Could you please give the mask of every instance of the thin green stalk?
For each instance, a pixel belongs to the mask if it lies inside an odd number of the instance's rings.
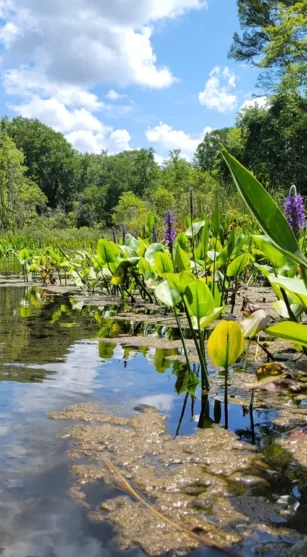
[[[57,268],[59,281],[60,285],[61,286],[62,286],[61,277],[60,270],[61,269]]]
[[[189,396],[190,396],[188,392],[187,392],[185,396],[185,397],[183,405],[181,414],[179,420],[176,432],[176,436],[178,436],[180,432],[180,430],[185,413],[188,400]]]
[[[227,431],[228,427],[228,368],[225,368],[225,380],[224,399],[224,403],[225,421],[225,428]]]
[[[215,293],[215,282],[216,264],[216,251],[217,237],[216,240],[214,250],[213,270],[213,276],[212,293],[214,299]]]
[[[251,339],[248,339],[245,355],[243,370],[244,371],[248,370],[247,369],[248,358],[251,341]]]
[[[254,420],[254,412],[253,414],[254,407],[253,409],[254,401],[254,389],[252,389],[251,395],[250,406],[249,404],[250,419],[251,427],[252,441],[252,445],[255,445],[256,443],[255,429]]]
[[[182,331],[180,322],[176,309],[175,305],[173,308],[173,309],[175,317],[179,332],[183,348],[186,361],[188,368],[191,373],[193,373],[191,366],[189,357],[185,341]]]
[[[225,300],[225,291],[226,277],[227,263],[226,263],[225,267],[225,271],[223,277],[222,287],[221,292],[221,298],[223,304]],[[226,298],[226,302],[227,304],[227,300]]]
[[[231,313],[233,313],[235,308],[236,301],[237,287],[238,289],[237,276],[235,279],[235,283],[233,288],[234,288],[232,300],[232,304]]]
[[[194,342],[200,362],[201,366],[201,372],[202,389],[210,390],[210,385],[208,377],[208,372],[205,357],[204,359],[203,353],[201,347],[201,343],[198,342],[197,336],[195,330],[193,326],[189,312],[185,302],[184,297],[182,299],[189,326],[193,337]]]
[[[67,255],[57,243],[56,245],[57,247],[70,264],[71,265],[73,266],[76,272],[83,283],[87,285],[88,289],[91,290],[91,286],[88,281],[85,280],[81,275],[77,269],[72,263],[68,256]]]
[[[140,289],[142,289],[145,294],[145,298],[146,300],[146,294],[148,298],[149,299],[150,303],[154,303],[154,301],[150,293],[144,284],[140,279],[137,274],[134,270],[131,270],[132,274],[136,281]]]

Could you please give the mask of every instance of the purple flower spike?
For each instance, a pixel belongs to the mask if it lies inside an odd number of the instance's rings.
[[[295,186],[294,185],[290,187],[289,195],[284,204],[286,217],[289,225],[292,229],[297,237],[299,238],[300,230],[306,228],[306,220],[304,210],[304,204],[302,196],[298,194]]]
[[[176,237],[176,232],[174,227],[175,219],[173,210],[167,210],[165,213],[165,222],[166,226],[165,235],[164,237],[166,245],[170,248],[170,251],[172,251],[174,242]]]

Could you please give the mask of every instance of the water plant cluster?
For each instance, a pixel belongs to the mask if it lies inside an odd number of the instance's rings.
[[[295,343],[297,349],[307,354],[307,327],[304,323],[307,307],[307,260],[305,254],[305,237],[301,232],[305,225],[303,201],[293,186],[285,203],[285,214],[254,176],[223,148],[222,153],[236,185],[253,217],[248,225],[234,222],[227,216],[222,215],[217,200],[212,214],[199,218],[194,218],[193,191],[190,191],[190,210],[184,221],[184,229],[177,233],[174,212],[168,209],[165,215],[165,236],[158,241],[154,214],[148,214],[142,237],[134,237],[127,230],[128,226],[123,222],[120,241],[115,230],[113,240],[100,238],[96,250],[64,250],[58,245],[35,249],[28,247],[15,251],[9,244],[1,244],[2,257],[12,253],[19,259],[25,282],[32,278],[47,283],[65,285],[72,283],[88,294],[95,292],[130,305],[143,304],[155,311],[172,312],[179,333],[188,371],[192,378],[194,373],[186,343],[187,333],[193,339],[200,365],[202,390],[209,393],[210,385],[207,351],[213,364],[225,370],[225,393],[227,397],[228,369],[245,353],[244,369],[248,361],[250,343],[262,330],[271,336]],[[273,306],[281,318],[272,324],[272,318],[259,306],[252,306],[246,301],[242,308],[244,318],[239,319],[236,310],[237,295],[242,286],[260,280],[270,284],[277,298]],[[207,329],[214,330],[207,345]],[[260,344],[270,358],[270,353]]]

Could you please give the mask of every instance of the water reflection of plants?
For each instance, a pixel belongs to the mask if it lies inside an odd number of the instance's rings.
[[[217,319],[225,319],[226,306],[230,304],[231,314],[235,311],[238,293],[243,283],[250,283],[261,277],[271,285],[278,300],[272,305],[282,319],[273,324],[262,308],[248,304],[243,309],[246,318],[240,324],[247,344],[244,349],[242,338],[240,355],[245,350],[245,370],[247,366],[251,340],[255,339],[268,358],[274,360],[267,347],[259,342],[258,335],[264,330],[271,336],[294,342],[306,355],[307,351],[307,328],[302,321],[307,312],[307,260],[304,253],[303,218],[299,213],[295,221],[294,210],[302,212],[301,201],[293,187],[286,205],[287,220],[272,198],[255,178],[227,152],[223,150],[223,155],[238,188],[255,219],[248,227],[245,222],[233,224],[228,216],[222,215],[217,202],[211,215],[195,215],[192,191],[190,195],[190,212],[185,219],[183,230],[176,234],[173,214],[169,211],[166,216],[166,231],[164,240],[157,241],[154,215],[149,215],[143,234],[137,238],[130,235],[125,228],[120,243],[100,238],[96,253],[82,250],[67,254],[59,247],[49,247],[38,250],[26,247],[16,252],[22,267],[24,280],[37,276],[44,282],[67,284],[68,279],[73,280],[75,285],[87,293],[98,292],[109,299],[135,307],[139,304],[156,312],[172,313],[182,344],[187,372],[192,381],[194,376],[185,333],[188,328],[200,365],[200,378],[202,391],[209,392],[210,386],[205,334],[207,328]],[[100,327],[100,335],[116,337],[120,327],[114,322],[112,310],[103,313],[95,312],[95,318]],[[72,316],[69,309],[60,308],[53,318],[53,323],[61,323],[66,315]],[[235,328],[229,327],[228,342],[230,348],[236,343]],[[224,349],[223,341],[216,335],[212,335],[218,352]],[[25,317],[29,315],[31,304],[26,303],[22,311]],[[225,392],[227,388],[228,368],[225,368]],[[9,252],[7,247],[2,249],[3,254]],[[78,310],[78,302],[73,309]]]

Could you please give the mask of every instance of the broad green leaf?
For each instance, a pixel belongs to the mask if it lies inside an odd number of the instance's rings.
[[[171,257],[168,253],[164,252],[156,252],[154,260],[155,268],[159,276],[163,277],[165,273],[173,273],[174,269],[173,264]]]
[[[212,314],[214,310],[214,302],[212,294],[210,290],[204,281],[200,279],[192,282],[187,286],[185,294],[185,298],[188,309],[190,314],[200,320],[203,317],[208,316]]]
[[[162,252],[164,251],[164,247],[163,244],[159,243],[152,243],[147,249],[145,253],[145,259],[152,265],[154,265],[155,261],[155,257],[156,253],[160,251]]]
[[[260,309],[253,313],[247,318],[243,320],[240,324],[243,334],[245,338],[252,338],[257,335],[260,331],[265,329],[271,318],[264,310]]]
[[[155,294],[158,299],[164,304],[169,307],[173,307],[180,302],[181,299],[179,293],[175,290],[171,289],[167,281],[164,281],[158,285],[155,289]]]
[[[214,365],[227,369],[234,364],[244,351],[245,346],[243,334],[239,324],[233,321],[221,321],[216,327],[210,336],[208,343],[208,353]]]
[[[139,262],[139,258],[130,258],[129,260],[125,260],[120,263],[115,270],[111,281],[113,285],[119,285],[124,283],[127,277],[127,274],[129,267],[135,266]]]
[[[212,294],[214,299],[215,307],[219,307],[223,303],[222,296],[217,283],[214,281],[210,279],[211,280],[208,280],[207,284]],[[224,277],[221,277],[221,281],[223,278]]]
[[[19,253],[19,259],[21,264],[23,264],[27,262],[30,258],[31,256],[30,251],[26,248],[24,249],[22,249]]]
[[[286,258],[284,254],[271,244],[268,240],[266,236],[253,235],[252,237],[254,242],[257,246],[263,253],[264,255],[269,261],[274,269],[280,269],[288,265],[289,263],[288,259]]]
[[[279,289],[282,288],[289,294],[291,298],[290,303],[295,303],[307,307],[307,289],[302,279],[284,277],[279,275],[276,277],[272,273],[268,277],[271,284],[274,290],[280,299],[284,299]]]
[[[184,225],[185,229],[189,228],[191,225],[191,219],[190,215],[185,215],[184,220]]]
[[[139,246],[137,250],[136,251],[137,255],[141,257],[144,257],[145,254],[147,249],[147,245],[141,240],[139,240]]]
[[[147,216],[147,228],[150,235],[152,232],[153,227],[155,223],[155,217],[153,213],[151,212],[149,212]]]
[[[135,250],[132,249],[132,248],[125,245],[120,245],[119,247],[121,252],[125,258],[129,257],[133,257],[131,256],[135,255]]]
[[[232,254],[236,244],[236,240],[235,229],[232,229],[229,236],[227,243],[227,250],[228,258],[230,258]]]
[[[245,235],[241,235],[236,238],[235,245],[232,252],[232,255],[234,258],[241,253],[244,247],[247,243],[247,238]]]
[[[205,221],[203,219],[202,221],[196,222],[195,222],[187,229],[185,233],[187,237],[192,237],[197,235],[203,227],[205,225]]]
[[[278,300],[272,304],[273,309],[283,318],[286,319],[290,319],[286,303],[282,300]],[[296,317],[297,318],[301,315],[304,310],[303,306],[299,304],[291,304],[290,307],[292,312]]]
[[[159,373],[164,373],[170,366],[170,360],[167,359],[167,351],[163,349],[156,349],[154,362],[156,371]]]
[[[181,233],[177,234],[176,239],[177,246],[180,245],[180,246],[184,251],[188,251],[190,247],[190,242],[185,233],[183,232],[179,232]]]
[[[184,392],[189,392],[193,396],[195,396],[196,390],[199,384],[199,380],[196,374],[188,369],[186,365],[181,365],[179,369],[176,371],[177,379],[175,385],[175,389],[178,395]]]
[[[133,236],[129,233],[126,233],[125,240],[125,245],[132,249],[133,251],[137,251],[139,247],[139,241]]]
[[[236,277],[240,275],[250,262],[251,258],[251,254],[245,253],[236,258],[228,265],[227,272],[227,276],[230,277]]]
[[[170,288],[175,290],[182,296],[185,292],[187,287],[191,282],[196,281],[196,277],[191,272],[185,271],[183,271],[179,273],[167,273],[163,276],[168,282]]]
[[[179,243],[177,245],[175,257],[175,264],[179,271],[189,270],[190,268],[190,259],[188,255],[182,248]]]
[[[138,268],[140,274],[145,275],[145,273],[151,273],[155,274],[153,268],[148,261],[146,261],[144,257],[141,257],[139,261]]]
[[[273,268],[267,265],[259,265],[258,263],[254,263],[254,266],[261,271],[264,276],[268,278],[269,278],[271,271],[272,273]]]
[[[219,251],[211,250],[210,249],[207,253],[207,255],[211,261],[217,261],[218,257],[219,257],[220,253]]]
[[[225,266],[227,261],[229,257],[228,252],[227,245],[226,245],[219,254],[219,255],[216,262],[216,269],[219,269]]]
[[[208,218],[205,222],[205,224],[202,229],[201,237],[198,245],[196,249],[196,258],[199,260],[206,260],[209,242],[209,222]]]
[[[281,338],[290,342],[303,346],[307,346],[307,326],[300,323],[296,323],[291,321],[283,321],[272,326],[266,329],[266,333],[274,337]]]
[[[114,242],[103,239],[98,240],[97,252],[98,258],[101,263],[104,264],[110,263],[115,261],[120,255],[120,250],[119,248]]]
[[[223,147],[222,154],[229,168],[236,185],[247,205],[263,230],[272,240],[276,246],[284,251],[288,256],[307,267],[307,260],[300,251],[297,240],[285,217],[273,199],[257,179]]]
[[[224,309],[224,307],[218,307],[216,308],[215,308],[212,314],[201,318],[200,321],[200,329],[204,329],[208,327],[222,312]],[[196,317],[192,316],[191,318],[192,324],[194,329],[198,330],[198,321]]]
[[[116,344],[107,344],[103,342],[99,342],[98,346],[99,350],[99,357],[104,360],[107,360],[113,357],[113,354],[116,347]]]

